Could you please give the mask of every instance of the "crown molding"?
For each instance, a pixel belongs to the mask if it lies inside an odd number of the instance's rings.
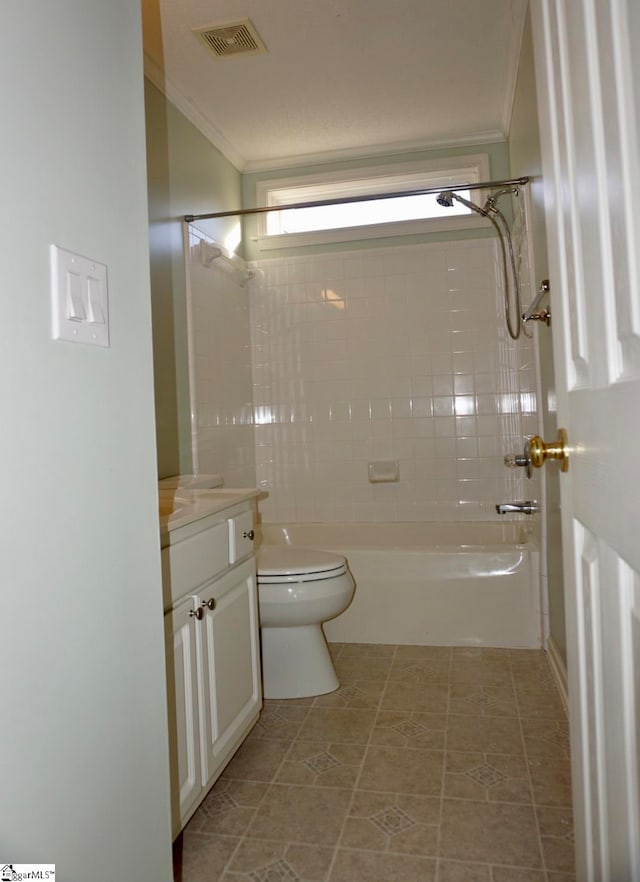
[[[361,147],[281,157],[267,160],[247,160],[243,170],[245,174],[281,169],[333,163],[345,160],[367,159],[373,156],[382,156],[420,153],[432,150],[460,147],[475,147],[484,144],[506,141],[506,132],[499,130],[489,130],[464,136],[427,142],[401,142],[372,146],[365,149]]]
[[[149,56],[145,52],[144,57],[144,74],[199,131],[215,148],[219,150],[232,165],[240,172],[245,171],[246,161],[213,123],[199,111],[189,98],[176,87],[166,75],[165,71]]]

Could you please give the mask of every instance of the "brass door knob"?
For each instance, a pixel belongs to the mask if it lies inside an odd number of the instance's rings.
[[[537,468],[541,468],[548,459],[558,460],[560,463],[560,471],[565,472],[569,470],[569,463],[568,439],[566,430],[559,428],[557,440],[547,445],[543,439],[536,435],[531,438],[528,443],[528,450],[532,465]]]

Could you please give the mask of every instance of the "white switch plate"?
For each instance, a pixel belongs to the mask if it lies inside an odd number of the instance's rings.
[[[73,253],[52,244],[50,248],[51,270],[51,285],[53,320],[53,337],[60,340],[109,347],[109,324],[107,270],[106,265]]]

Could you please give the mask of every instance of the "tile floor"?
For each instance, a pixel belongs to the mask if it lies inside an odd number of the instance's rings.
[[[543,652],[523,650],[336,644],[332,648],[342,686],[336,693],[304,700],[266,701],[261,718],[175,844],[176,878],[180,882],[574,882],[573,845],[567,719]]]

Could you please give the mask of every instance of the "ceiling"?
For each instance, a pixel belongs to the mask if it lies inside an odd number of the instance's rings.
[[[501,140],[507,137],[527,0],[142,0],[146,73],[242,172],[343,158]],[[249,18],[268,49],[267,53],[216,58],[194,33],[193,29],[226,24]]]

